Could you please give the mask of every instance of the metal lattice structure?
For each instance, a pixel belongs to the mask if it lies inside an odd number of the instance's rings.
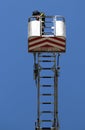
[[[59,63],[59,59],[60,53],[62,53],[66,51],[66,42],[65,25],[65,21],[64,17],[60,16],[45,16],[45,25],[43,29],[42,25],[42,17],[39,18],[39,20],[36,20],[36,17],[33,17],[29,18],[29,26],[28,44],[28,51],[34,54],[34,78],[36,82],[37,92],[37,120],[35,124],[35,130],[59,130],[58,111],[58,82],[59,68],[60,70]],[[43,30],[43,33],[42,31]]]
[[[51,53],[36,53],[38,54],[34,54],[34,58],[35,64],[34,62],[35,67],[34,72],[34,76],[36,81],[37,89],[37,102],[38,100],[37,105],[37,116],[36,129],[39,130],[43,129],[48,130],[52,129],[53,130],[58,130],[59,126],[58,115],[58,79],[59,63],[59,55],[61,54]],[[56,59],[57,57],[57,61],[56,63]]]

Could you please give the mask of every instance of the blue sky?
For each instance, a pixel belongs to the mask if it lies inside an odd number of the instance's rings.
[[[70,0],[72,1],[64,0],[22,0],[4,0],[0,2],[0,130],[34,130],[34,123],[36,119],[36,91],[35,84],[33,80],[33,58],[32,54],[28,54],[27,49],[27,35],[28,17],[31,17],[32,11],[37,9],[44,12],[48,15],[57,15],[59,14],[65,16],[66,21],[67,33],[67,49],[66,54],[62,54],[60,58],[60,64],[61,68],[59,80],[59,115],[61,130],[67,130],[65,129],[74,130],[85,130],[85,56],[85,40],[84,42],[85,34],[85,0]]]

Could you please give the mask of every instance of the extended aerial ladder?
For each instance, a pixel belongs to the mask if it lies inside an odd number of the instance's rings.
[[[60,54],[66,51],[66,38],[65,25],[65,21],[64,17],[60,16],[45,16],[45,26],[43,30],[45,32],[42,32],[42,17],[40,17],[40,20],[36,20],[36,17],[30,17],[28,23],[29,30],[28,41],[28,51],[34,54],[34,78],[36,82],[37,90],[37,120],[35,124],[35,130],[59,130],[58,111],[58,82],[59,68],[60,70],[59,64],[59,60]]]

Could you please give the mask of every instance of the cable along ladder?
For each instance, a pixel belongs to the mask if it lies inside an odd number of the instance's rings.
[[[59,63],[59,55],[61,54],[51,53],[36,53],[38,54],[34,54],[34,79],[36,80],[37,92],[37,115],[36,130],[52,130],[50,129],[54,130],[55,127],[55,130],[58,130],[59,125],[58,118],[58,79]],[[56,62],[56,56],[57,58],[57,65]]]

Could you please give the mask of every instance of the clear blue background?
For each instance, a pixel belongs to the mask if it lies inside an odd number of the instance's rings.
[[[35,84],[33,80],[33,58],[32,54],[28,54],[27,49],[27,35],[28,17],[31,17],[32,11],[37,9],[44,12],[48,15],[57,15],[59,14],[65,16],[66,20],[67,32],[67,49],[66,54],[62,54],[60,58],[60,64],[61,68],[59,80],[59,115],[61,130],[85,130],[85,1],[83,0],[1,0],[0,3],[0,130],[34,130],[34,123],[36,119],[36,89]]]

